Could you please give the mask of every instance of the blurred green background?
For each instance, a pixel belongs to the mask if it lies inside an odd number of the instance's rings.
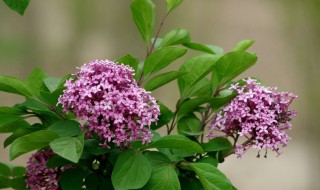
[[[319,141],[320,129],[318,122],[320,110],[320,66],[319,62],[320,40],[320,0],[301,1],[297,0],[270,0],[266,1],[248,0],[244,1],[224,0],[185,0],[183,4],[169,16],[161,34],[165,33],[174,28],[184,28],[190,30],[193,41],[221,46],[227,51],[232,49],[237,42],[243,39],[253,39],[257,41],[250,50],[256,52],[259,57],[258,63],[241,77],[254,76],[259,78],[266,84],[270,86],[278,86],[281,91],[291,91],[299,96],[292,107],[298,111],[298,117],[294,119],[294,127],[289,133],[292,138],[287,148],[283,149],[283,153],[279,158],[274,154],[269,154],[269,159],[257,159],[255,150],[246,154],[242,160],[236,159],[234,155],[227,159],[225,163],[219,166],[239,190],[313,190],[320,189],[320,156]],[[36,1],[32,0],[23,18],[12,11],[1,1],[0,6],[0,75],[12,75],[24,78],[37,66],[41,68],[53,77],[60,77],[76,71],[75,67],[94,59],[115,59],[129,53],[143,59],[145,55],[146,50],[138,32],[132,20],[129,6],[130,0],[94,0],[86,1],[68,0],[56,0]],[[177,85],[173,83],[154,92],[153,95],[173,108],[178,95]],[[23,99],[19,97],[0,92],[0,105],[12,105]],[[158,25],[161,16],[164,12],[164,6],[165,0],[154,0],[158,6]],[[8,162],[8,149],[0,148],[0,162]],[[14,163],[24,165],[28,156],[23,156],[13,161]],[[1,144],[7,135],[0,135]],[[169,68],[178,68],[179,63]]]

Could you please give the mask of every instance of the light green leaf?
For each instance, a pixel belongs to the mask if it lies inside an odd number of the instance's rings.
[[[40,130],[42,131],[37,131],[28,135],[19,138],[15,140],[12,144],[10,148],[10,160],[12,160],[19,156],[28,152],[48,146],[50,142],[59,137],[56,133],[46,130]]]
[[[190,163],[191,169],[193,169],[199,178],[199,179],[205,190],[233,190],[233,187],[231,183],[227,177],[220,171],[215,167],[209,164],[205,163]]]
[[[85,136],[81,135],[78,137],[64,137],[58,138],[52,141],[50,144],[51,149],[57,154],[62,157],[66,159],[75,163],[77,163],[81,157],[84,145],[84,137]]]
[[[184,45],[184,46],[189,48],[190,49],[191,49],[207,53],[212,54],[217,54],[214,50],[210,48],[210,46],[198,43],[190,42],[182,44]]]
[[[250,67],[257,61],[257,57],[255,55],[245,52],[241,51],[237,51],[235,52],[231,52],[225,55],[218,60],[216,64],[216,69],[217,73],[216,73],[220,82],[219,83],[220,86],[222,86],[230,81],[239,75]]]
[[[203,78],[195,84],[187,91],[185,96],[188,97],[211,97],[213,92],[212,93],[212,88],[211,81],[209,79],[205,78]]]
[[[21,15],[23,15],[30,1],[31,0],[4,0],[5,4],[6,3],[9,8],[18,13]]]
[[[189,33],[190,32],[184,29],[175,29],[166,34],[165,37],[163,39],[161,45],[160,43],[160,47],[164,47],[168,46],[181,44],[190,42],[191,38]]]
[[[167,13],[171,12],[171,11],[181,4],[183,0],[166,0],[166,7]]]
[[[46,78],[43,80],[45,84],[51,93],[55,91],[60,85],[62,81],[62,79],[60,78],[48,78],[50,77]]]
[[[16,107],[7,107],[3,106],[5,107],[0,107],[0,114],[3,115],[21,115],[26,114],[26,112]]]
[[[232,90],[228,89],[220,91],[218,95],[215,97],[211,98],[210,102],[211,106],[212,109],[216,109],[221,107],[227,104],[236,96],[236,92]]]
[[[0,75],[0,91],[17,94],[29,97],[32,97],[33,95],[32,91],[25,82],[17,78],[9,76],[4,76]]]
[[[184,73],[177,71],[171,71],[169,72],[163,73],[158,75],[151,79],[146,83],[144,87],[147,91],[151,91],[160,87],[176,79],[186,73]]]
[[[149,161],[152,168],[153,169],[154,169],[165,166],[169,165],[171,162],[171,160],[164,154],[160,152],[156,151],[146,151],[144,154],[144,155],[148,160]]]
[[[205,54],[207,55],[201,55],[193,57],[184,62],[180,69],[181,72],[186,72],[186,74],[178,78],[178,82],[180,93],[183,94],[190,88],[207,75],[214,67],[216,62],[219,58],[219,56],[211,55]]]
[[[44,84],[43,79],[45,79],[47,76],[48,75],[39,68],[37,66],[28,77],[27,82],[28,86],[34,91],[32,92],[38,96],[36,97],[40,97],[40,90],[44,91],[47,90]]]
[[[198,136],[204,133],[203,132],[201,129],[201,122],[197,117],[193,116],[186,116],[188,117],[184,117],[179,120],[178,123],[177,127],[178,131],[179,134],[187,136]]]
[[[204,151],[208,152],[217,151],[228,149],[232,148],[232,144],[231,143],[227,138],[222,138],[222,137],[220,138],[215,138],[211,139],[208,143],[201,144],[202,147]]]
[[[145,78],[149,76],[150,74],[158,71],[164,68],[177,59],[184,55],[187,51],[187,50],[183,48],[173,47],[164,47],[166,48],[162,48],[154,52],[146,58],[144,66],[144,76]]]
[[[22,117],[15,115],[0,115],[0,133],[4,133],[13,132],[15,130],[19,127],[24,127],[31,126],[25,121],[24,121]]]
[[[131,4],[132,17],[135,23],[141,34],[144,41],[148,44],[149,44],[154,30],[155,10],[155,6],[152,0],[134,0]]]
[[[122,63],[131,67],[136,71],[137,71],[139,62],[140,62],[139,59],[136,58],[129,54],[126,55],[116,60],[115,61],[115,62]]]
[[[234,51],[244,51],[248,49],[248,48],[252,46],[252,44],[256,41],[252,40],[243,40],[239,42],[238,42],[235,48],[234,47]]]
[[[214,166],[215,167],[219,166],[218,165],[218,161],[215,159],[211,157],[204,157],[200,159],[196,162],[201,163],[206,163]]]
[[[59,134],[60,137],[68,137],[80,135],[81,131],[80,127],[80,123],[77,122],[73,120],[62,120],[55,123],[48,127],[48,130],[52,131],[58,134]]]
[[[152,170],[148,160],[147,159],[141,152],[128,151],[120,153],[112,173],[111,180],[112,178],[112,183],[115,189],[115,190],[130,189],[138,189],[143,187],[148,181],[151,175]]]

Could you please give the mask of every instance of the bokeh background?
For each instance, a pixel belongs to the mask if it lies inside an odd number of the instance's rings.
[[[163,29],[162,35],[174,28],[184,28],[190,30],[193,41],[221,46],[227,51],[232,49],[237,42],[243,39],[253,39],[257,41],[250,50],[256,52],[259,57],[258,63],[241,77],[254,76],[259,78],[266,84],[270,86],[278,86],[280,90],[293,92],[299,96],[292,107],[298,111],[298,116],[294,121],[294,127],[289,133],[292,138],[287,148],[283,149],[283,154],[279,157],[271,153],[267,159],[257,159],[255,150],[245,155],[241,161],[233,156],[227,158],[225,163],[219,166],[239,190],[313,190],[320,189],[320,151],[319,144],[320,82],[320,66],[319,62],[320,42],[320,0],[314,0],[301,1],[297,0],[270,0],[266,1],[248,0],[244,1],[224,0],[185,0],[183,4],[170,15]],[[36,66],[40,67],[52,77],[60,77],[76,71],[75,67],[94,59],[115,59],[129,53],[143,59],[145,55],[146,50],[138,32],[132,20],[129,6],[130,0],[94,0],[86,1],[68,0],[48,0],[44,1],[32,1],[23,17],[8,9],[3,2],[0,2],[0,75],[10,75],[25,78]],[[156,97],[173,108],[174,102],[178,97],[177,85],[173,83],[153,93]],[[0,92],[0,106],[9,106],[23,100],[20,97]],[[164,12],[164,6],[165,0],[155,0],[157,6],[157,24]],[[8,149],[0,148],[0,162],[8,162]],[[27,155],[14,160],[15,164],[24,165],[28,156]],[[4,141],[6,135],[0,135],[0,143]],[[180,62],[169,68],[178,68]]]

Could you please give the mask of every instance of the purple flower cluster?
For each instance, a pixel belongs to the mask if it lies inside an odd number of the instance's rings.
[[[240,157],[251,147],[259,150],[265,149],[267,155],[267,150],[270,149],[280,154],[279,149],[279,145],[286,146],[290,137],[286,134],[286,130],[291,128],[291,116],[295,116],[296,112],[292,110],[288,110],[288,107],[297,96],[286,92],[275,92],[276,88],[267,87],[261,86],[256,80],[250,79],[243,80],[247,83],[241,87],[238,83],[229,87],[236,92],[237,96],[214,117],[210,127],[210,133],[208,137],[213,138],[217,136],[220,131],[228,137],[232,137],[237,143],[239,137],[244,137],[246,141],[241,144],[237,144],[235,148],[235,153]],[[258,158],[260,155],[258,152]]]
[[[78,117],[78,119],[87,121],[83,128],[87,130],[87,135],[89,136],[96,133],[104,143],[102,145],[108,147],[108,142],[114,142],[118,146],[122,145],[125,146],[134,140],[142,140],[143,143],[150,142],[152,135],[150,129],[151,122],[157,122],[160,112],[159,107],[156,103],[155,99],[146,91],[138,86],[133,77],[133,68],[122,64],[120,65],[114,62],[107,60],[96,60],[86,64],[81,67],[79,72],[74,75],[76,79],[69,79],[65,85],[67,88],[59,99],[59,103],[62,104],[64,112],[70,111]]]
[[[57,155],[50,149],[45,149],[40,151],[33,154],[29,159],[26,172],[26,183],[28,187],[29,188],[33,190],[47,189],[54,190],[58,189],[59,188],[59,184],[58,184],[62,171],[70,167],[60,168],[48,168],[46,165],[48,160],[54,156],[55,155]]]

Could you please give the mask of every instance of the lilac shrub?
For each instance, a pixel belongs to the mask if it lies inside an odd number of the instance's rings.
[[[213,138],[220,132],[224,133],[226,137],[230,137],[234,139],[236,144],[239,137],[244,137],[246,141],[242,144],[236,146],[235,153],[240,157],[251,147],[260,150],[264,148],[266,152],[265,157],[268,149],[275,151],[279,156],[279,145],[286,146],[290,137],[286,134],[286,130],[291,129],[291,117],[296,116],[296,112],[293,110],[289,110],[289,107],[292,102],[297,96],[291,93],[285,92],[276,92],[277,87],[264,87],[254,79],[248,78],[249,79],[244,79],[245,85],[241,86],[237,83],[228,88],[235,91],[237,95],[229,104],[222,108],[220,112],[216,114],[211,124],[209,137]]]

